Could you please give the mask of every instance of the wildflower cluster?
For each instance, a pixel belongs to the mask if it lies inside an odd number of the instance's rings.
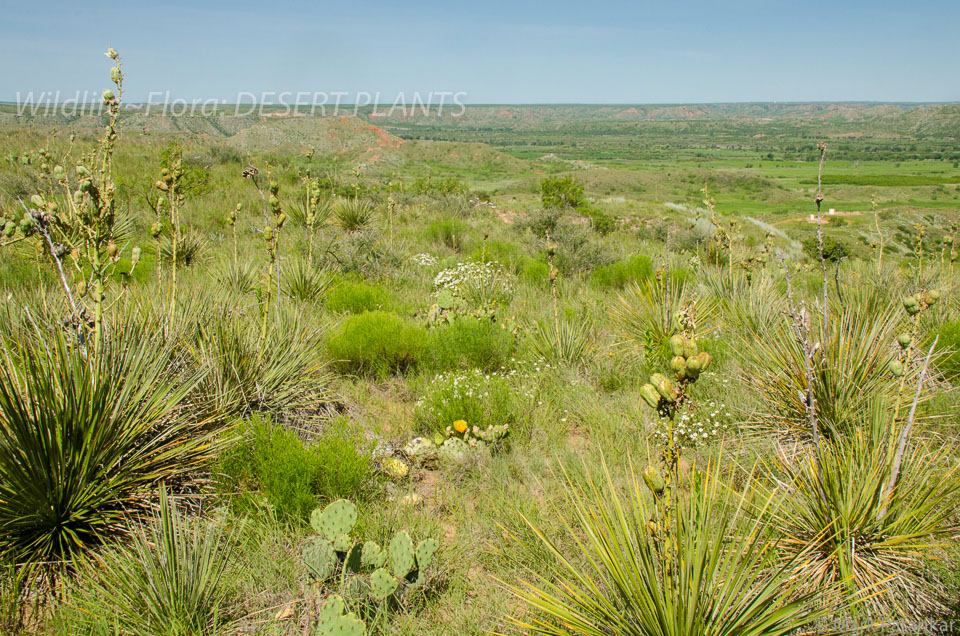
[[[433,255],[426,253],[420,253],[411,257],[411,261],[415,264],[422,267],[431,267],[437,265],[438,259]]]
[[[498,208],[494,203],[481,199],[480,197],[474,196],[469,199],[470,205],[477,211],[494,211]]]
[[[468,262],[459,264],[455,267],[442,270],[434,279],[434,286],[437,296],[446,291],[472,305],[507,304],[512,299],[514,291],[513,276],[498,262],[492,261],[486,263]]]
[[[723,403],[717,404],[712,401],[699,408],[691,408],[680,414],[673,430],[675,444],[681,448],[695,448],[706,444],[713,440],[720,439],[728,429],[732,414],[726,411]],[[665,422],[662,419],[654,435],[666,443],[669,441],[669,431]]]
[[[504,370],[497,372],[486,372],[475,369],[468,371],[437,375],[416,404],[415,416],[422,426],[442,435],[455,421],[469,422],[471,429],[475,427],[482,429],[515,424],[521,411],[520,398],[533,399],[533,391],[523,389],[523,377],[515,370]]]

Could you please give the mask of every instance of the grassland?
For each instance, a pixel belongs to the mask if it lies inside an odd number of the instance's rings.
[[[0,375],[0,627],[8,632],[78,634],[328,634],[322,605],[338,594],[369,634],[635,634],[658,622],[671,634],[776,634],[869,630],[882,634],[923,620],[942,627],[960,619],[957,349],[960,345],[960,273],[956,272],[960,175],[955,105],[753,105],[656,107],[470,106],[462,118],[384,116],[175,120],[121,114],[107,172],[101,119],[17,121],[9,112],[0,133],[0,216],[13,222],[0,247],[2,371]],[[360,545],[404,543],[436,539],[437,555],[400,567],[394,553],[375,586],[376,559]],[[315,514],[339,499],[356,505],[355,525]],[[822,141],[822,206],[816,209]],[[753,602],[756,614],[727,611]]]

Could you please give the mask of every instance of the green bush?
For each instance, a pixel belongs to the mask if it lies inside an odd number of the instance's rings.
[[[842,241],[825,235],[823,242],[823,254],[825,261],[834,263],[841,259],[850,256],[850,251]],[[809,237],[802,242],[804,253],[813,260],[819,262],[819,249],[817,237]]]
[[[495,370],[507,366],[514,349],[514,338],[510,332],[488,320],[465,317],[454,320],[451,324],[439,327],[431,332],[427,356],[432,366],[439,370],[462,368],[477,368],[485,370]]]
[[[357,314],[367,311],[382,309],[391,305],[391,295],[382,287],[361,282],[342,281],[327,293],[325,305],[329,310],[338,313],[352,313]]]
[[[465,222],[455,218],[449,218],[432,222],[424,229],[424,235],[427,239],[435,244],[446,246],[447,248],[458,251],[463,247],[469,228]]]
[[[594,284],[602,288],[621,289],[629,283],[649,279],[653,273],[652,259],[643,254],[637,254],[627,259],[597,268],[593,273],[591,278]]]
[[[550,269],[547,263],[530,258],[525,258],[522,264],[519,275],[521,279],[532,282],[541,283],[547,282],[549,278]]]
[[[599,234],[603,236],[609,234],[615,230],[617,226],[616,220],[602,211],[592,207],[590,208],[581,208],[580,212],[586,216],[590,221],[591,228]]]
[[[406,322],[395,314],[382,311],[373,311],[349,316],[332,335],[328,342],[328,352],[334,360],[335,367],[344,372],[383,376],[394,372],[403,371],[418,364],[422,356],[425,335],[420,327]]]
[[[584,188],[579,181],[570,176],[563,177],[546,177],[540,183],[540,190],[541,200],[544,206],[550,208],[560,208],[567,207],[576,208],[585,203]]]
[[[509,241],[495,240],[489,240],[484,244],[478,245],[471,254],[472,260],[479,262],[499,262],[515,272],[518,272],[521,265],[528,258],[523,252],[522,248],[515,243]]]
[[[255,417],[246,426],[244,440],[225,455],[221,462],[221,484],[224,490],[244,492],[244,498],[260,493],[282,517],[305,518],[318,502],[341,498],[360,499],[373,482],[375,473],[369,447],[361,436],[352,433],[341,427],[330,427],[318,438],[308,444],[303,442],[296,432],[274,424],[268,420]],[[247,502],[241,497],[240,506]]]

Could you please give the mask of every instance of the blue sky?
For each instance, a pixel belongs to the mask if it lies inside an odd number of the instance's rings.
[[[483,1],[466,3],[407,0],[396,2],[187,2],[183,1],[98,3],[49,1],[25,3],[5,2],[0,23],[0,100],[15,100],[17,92],[97,90],[107,87],[108,61],[101,53],[112,45],[123,55],[128,101],[144,101],[152,90],[187,99],[232,99],[239,91],[378,92],[388,101],[400,92],[464,92],[468,103],[659,103],[749,101],[960,101],[960,3],[956,0],[872,1],[730,0],[570,2]]]

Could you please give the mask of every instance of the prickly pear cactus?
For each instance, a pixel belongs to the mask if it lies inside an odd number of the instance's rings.
[[[350,502],[342,499],[333,502],[323,509],[315,509],[311,515],[311,526],[319,533],[330,541],[335,542],[351,532],[358,518],[356,506]]]
[[[439,547],[439,542],[433,538],[429,538],[421,541],[417,546],[415,555],[416,557],[416,566],[419,571],[427,570],[433,562],[435,554]]]
[[[362,566],[370,568],[381,568],[387,563],[387,552],[382,549],[379,544],[373,541],[368,541],[363,544],[362,553]]]
[[[448,290],[441,290],[437,296],[437,303],[441,310],[448,310],[453,308],[455,303],[455,299],[452,293]]]
[[[406,531],[400,531],[395,535],[391,541],[388,549],[391,569],[392,573],[396,576],[402,578],[406,577],[415,567],[415,552],[413,543],[409,535]]]
[[[453,463],[457,463],[462,462],[469,458],[471,449],[467,443],[458,438],[449,438],[443,442],[439,449],[438,453],[441,460]]]
[[[376,600],[383,600],[394,593],[399,588],[399,579],[390,574],[385,568],[378,568],[372,573],[370,578],[371,594]]]
[[[343,614],[344,608],[344,600],[340,597],[335,595],[326,599],[320,610],[318,621],[313,633],[317,636],[364,636],[366,632],[365,624],[351,613]]]
[[[394,457],[387,457],[380,461],[383,471],[391,480],[398,481],[403,479],[409,475],[409,466],[401,460]]]
[[[321,580],[329,579],[334,573],[337,560],[333,545],[328,541],[321,537],[313,537],[309,543],[304,547],[302,554],[303,561],[311,575],[315,578]]]

